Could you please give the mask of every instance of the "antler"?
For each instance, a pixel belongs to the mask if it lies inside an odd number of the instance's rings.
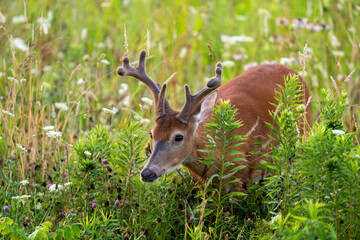
[[[145,70],[145,63],[146,51],[142,50],[140,54],[138,67],[131,67],[128,56],[123,59],[123,65],[117,69],[117,73],[121,76],[131,76],[139,80],[149,87],[152,93],[153,97],[155,101],[156,117],[158,118],[163,117],[166,113],[165,109],[171,109],[171,108],[165,96],[166,88],[166,83],[161,88],[160,84],[156,84],[147,74]]]
[[[185,85],[185,87],[186,101],[184,106],[180,113],[177,115],[177,119],[181,122],[183,123],[187,123],[187,121],[191,114],[195,109],[198,103],[204,99],[207,95],[217,89],[222,83],[221,75],[222,73],[222,67],[221,63],[218,63],[215,70],[216,76],[212,78],[207,82],[207,86],[196,94],[195,95],[191,95],[190,90],[188,85]]]

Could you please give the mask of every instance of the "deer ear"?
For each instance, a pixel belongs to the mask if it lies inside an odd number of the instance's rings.
[[[217,96],[217,91],[215,91],[209,95],[203,100],[201,104],[200,111],[197,115],[196,117],[199,123],[200,122],[201,122],[209,117],[211,117],[210,116],[212,112],[212,106],[214,106],[216,102]]]

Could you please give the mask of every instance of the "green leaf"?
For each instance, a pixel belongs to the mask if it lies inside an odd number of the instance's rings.
[[[72,228],[73,236],[76,237],[80,237],[81,231],[80,226],[78,224],[74,224],[73,226],[72,224]]]
[[[65,226],[67,227],[64,227],[63,232],[64,233],[64,237],[66,240],[70,240],[72,237],[72,232],[70,227],[69,226]]]
[[[219,179],[220,175],[219,174],[215,174],[213,175],[208,179],[206,183],[206,187],[207,187],[211,184],[214,177],[218,177]]]
[[[42,225],[43,228],[44,226],[44,230],[45,228],[48,232],[49,230],[52,225],[52,223],[48,221],[46,223],[45,221]]]
[[[243,165],[239,165],[241,166],[238,166],[232,169],[231,172],[238,171],[243,169],[247,166]]]

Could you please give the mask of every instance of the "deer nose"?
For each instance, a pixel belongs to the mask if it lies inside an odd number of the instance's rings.
[[[142,180],[145,182],[152,182],[157,179],[157,174],[151,170],[147,169],[144,169],[141,173]]]

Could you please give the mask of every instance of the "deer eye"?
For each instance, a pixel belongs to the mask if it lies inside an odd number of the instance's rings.
[[[150,137],[152,140],[153,137],[152,132],[149,132]]]
[[[176,135],[175,137],[175,141],[179,142],[183,140],[183,136],[181,135]]]

